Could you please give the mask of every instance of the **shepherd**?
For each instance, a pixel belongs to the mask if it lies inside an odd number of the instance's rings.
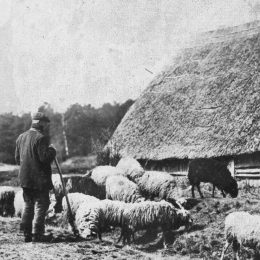
[[[49,145],[49,136],[50,120],[43,112],[38,112],[32,116],[32,124],[30,129],[20,135],[16,141],[15,159],[17,164],[20,165],[19,176],[21,186],[23,190],[24,207],[21,226],[24,233],[24,242],[47,242],[51,240],[51,237],[44,235],[45,231],[45,217],[50,203],[49,192],[53,187],[51,176],[51,164],[55,158],[56,154],[56,150],[53,145]]]

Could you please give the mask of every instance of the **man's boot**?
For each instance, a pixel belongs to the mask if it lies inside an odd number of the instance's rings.
[[[33,242],[51,242],[53,238],[52,234],[47,235],[39,234],[33,234],[32,241]]]
[[[30,233],[26,233],[25,231],[24,236],[24,241],[25,243],[32,242],[32,234]]]

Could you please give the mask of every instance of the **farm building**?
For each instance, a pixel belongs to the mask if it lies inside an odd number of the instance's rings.
[[[230,162],[232,172],[259,174],[260,162],[260,21],[229,28],[225,28],[200,34],[195,41],[191,42],[189,47],[183,48],[172,60],[171,64],[153,80],[129,110],[116,130],[107,146],[113,152],[118,152],[122,155],[128,155],[138,159],[146,169],[161,170],[172,172],[186,172],[189,159],[200,158],[215,158]]]

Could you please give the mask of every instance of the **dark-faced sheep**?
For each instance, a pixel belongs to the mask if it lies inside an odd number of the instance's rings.
[[[232,177],[230,172],[227,168],[227,165],[223,163],[216,160],[210,159],[194,159],[189,163],[188,178],[192,187],[192,197],[195,197],[194,191],[194,187],[196,186],[202,199],[204,194],[201,193],[200,186],[200,182],[208,182],[213,184],[213,188],[212,197],[214,197],[215,186],[222,192],[224,198],[226,193],[230,194],[232,198],[237,197],[238,193],[238,186],[236,180]]]

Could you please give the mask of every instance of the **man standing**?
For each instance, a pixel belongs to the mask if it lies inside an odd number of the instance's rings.
[[[45,218],[50,203],[49,194],[49,190],[53,188],[51,177],[51,164],[56,155],[56,151],[54,147],[49,144],[49,128],[50,120],[44,113],[38,112],[32,117],[32,125],[30,129],[19,136],[16,142],[15,160],[18,165],[20,165],[19,176],[21,186],[23,190],[24,206],[21,226],[24,232],[25,242],[44,242],[48,241],[48,237],[44,236]]]

